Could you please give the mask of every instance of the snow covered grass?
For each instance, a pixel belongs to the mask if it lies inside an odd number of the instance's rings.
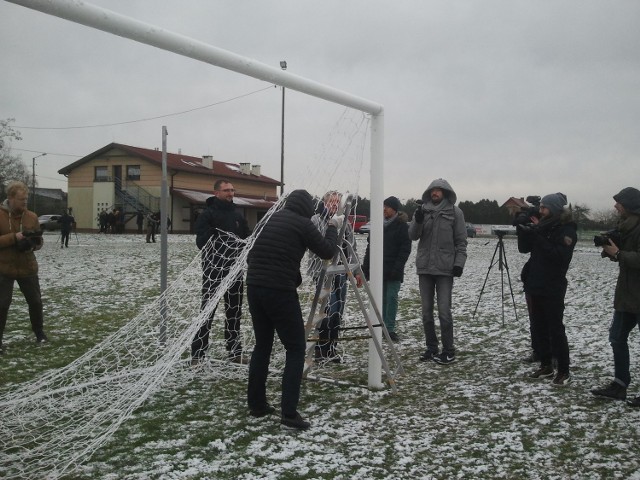
[[[640,460],[634,451],[640,441],[640,413],[622,403],[598,400],[588,392],[592,386],[610,380],[613,360],[607,338],[617,266],[601,257],[591,243],[579,243],[570,271],[565,320],[571,351],[573,382],[565,388],[553,388],[548,381],[531,381],[524,376],[532,367],[519,361],[528,351],[528,322],[518,273],[527,257],[517,252],[514,238],[505,237],[505,246],[518,317],[516,321],[506,270],[503,285],[498,263],[489,270],[496,243],[496,238],[470,238],[468,266],[454,287],[454,318],[458,362],[445,366],[417,361],[425,346],[413,258],[408,262],[398,318],[399,350],[406,373],[398,381],[399,394],[309,381],[303,384],[300,410],[313,424],[308,432],[293,433],[280,428],[277,416],[255,419],[247,415],[245,396],[246,381],[216,375],[216,363],[192,371],[187,382],[167,381],[164,389],[149,400],[118,430],[112,439],[68,478],[274,479],[519,478],[639,478]],[[68,364],[135,316],[159,291],[160,244],[146,244],[141,236],[106,236],[79,234],[69,249],[60,249],[53,235],[47,235],[44,249],[38,253],[45,310],[45,323],[51,342],[40,348],[33,343],[25,304],[16,286],[5,337],[7,352],[0,360],[0,382],[4,387],[33,379],[42,372]],[[169,236],[169,276],[174,279],[197,253],[192,236]],[[637,378],[640,350],[635,331],[631,343],[632,375]],[[272,403],[278,405],[279,377],[272,377],[267,388]],[[350,346],[345,361],[366,355],[366,347]],[[488,282],[480,298],[478,293],[486,277]],[[640,387],[631,386],[631,394],[640,394]]]

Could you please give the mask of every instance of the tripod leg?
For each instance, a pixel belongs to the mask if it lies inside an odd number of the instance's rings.
[[[488,279],[489,274],[492,268],[495,264],[494,262],[496,254],[498,251],[499,244],[497,244],[495,249],[485,277],[483,285],[479,294],[477,303],[476,304],[473,315],[472,314],[472,319],[475,319],[475,316],[485,287]]]
[[[515,299],[513,291],[512,286],[509,270],[509,269],[506,256],[506,251],[504,254],[504,263],[507,274],[508,281],[510,293],[512,300],[516,322],[518,321],[518,317],[517,312]]]

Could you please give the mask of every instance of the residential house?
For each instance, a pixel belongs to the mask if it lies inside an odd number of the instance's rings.
[[[68,180],[68,206],[72,208],[78,230],[87,231],[98,231],[98,219],[101,212],[117,209],[124,213],[125,231],[137,231],[136,216],[139,211],[144,213],[160,211],[162,172],[162,151],[112,143],[59,170]],[[224,178],[232,182],[236,190],[235,203],[252,228],[277,200],[277,188],[280,182],[261,174],[260,166],[247,163],[234,164],[214,160],[212,156],[194,157],[176,153],[167,153],[168,215],[171,222],[171,231],[177,233],[193,233],[195,217],[205,208],[206,199],[212,196],[214,181]]]

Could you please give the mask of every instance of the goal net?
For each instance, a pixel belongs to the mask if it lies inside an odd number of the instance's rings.
[[[223,232],[202,250],[221,256],[222,260],[203,269],[201,253],[171,282],[165,292],[119,330],[65,367],[47,372],[34,380],[0,393],[0,469],[5,475],[29,478],[57,477],[71,472],[109,439],[112,435],[150,395],[159,390],[187,384],[195,376],[246,381],[247,366],[233,361],[240,348],[247,357],[253,348],[254,340],[248,306],[241,289],[237,288],[244,275],[248,253],[264,225],[284,203],[282,198],[264,217],[247,239],[241,239]],[[288,190],[304,188],[317,198],[318,213],[322,216],[324,195],[334,191],[341,197],[348,195],[359,196],[361,179],[369,177],[367,140],[370,116],[347,108],[332,127],[316,153],[305,161],[295,162],[293,178],[303,179],[291,183]],[[342,293],[332,297],[327,307],[327,316],[339,311],[331,357],[312,362],[309,367],[316,377],[338,382],[366,385],[368,341],[359,341],[364,323],[360,306],[351,299],[349,282],[331,289]],[[303,281],[299,294],[304,316],[308,317],[316,288],[312,258],[304,258],[301,267]],[[202,357],[192,362],[192,344],[202,340],[203,327],[211,320],[211,326]],[[284,351],[276,339],[271,365],[273,375],[279,376],[284,364]],[[358,256],[363,259],[367,239],[363,236],[354,235],[351,241]],[[204,271],[209,288],[202,303],[200,295]],[[237,312],[234,305],[241,309],[238,322],[227,321],[227,312],[232,319]]]

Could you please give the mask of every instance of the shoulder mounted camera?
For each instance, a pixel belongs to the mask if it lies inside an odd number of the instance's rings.
[[[527,203],[532,204],[529,206],[523,207],[516,213],[512,222],[513,226],[517,226],[532,225],[531,218],[532,217],[540,218],[540,206],[541,196],[527,196],[526,199]]]
[[[23,239],[17,241],[16,245],[16,249],[20,252],[31,251],[41,246],[43,242],[42,235],[42,231],[24,231],[22,233],[24,237]]]

